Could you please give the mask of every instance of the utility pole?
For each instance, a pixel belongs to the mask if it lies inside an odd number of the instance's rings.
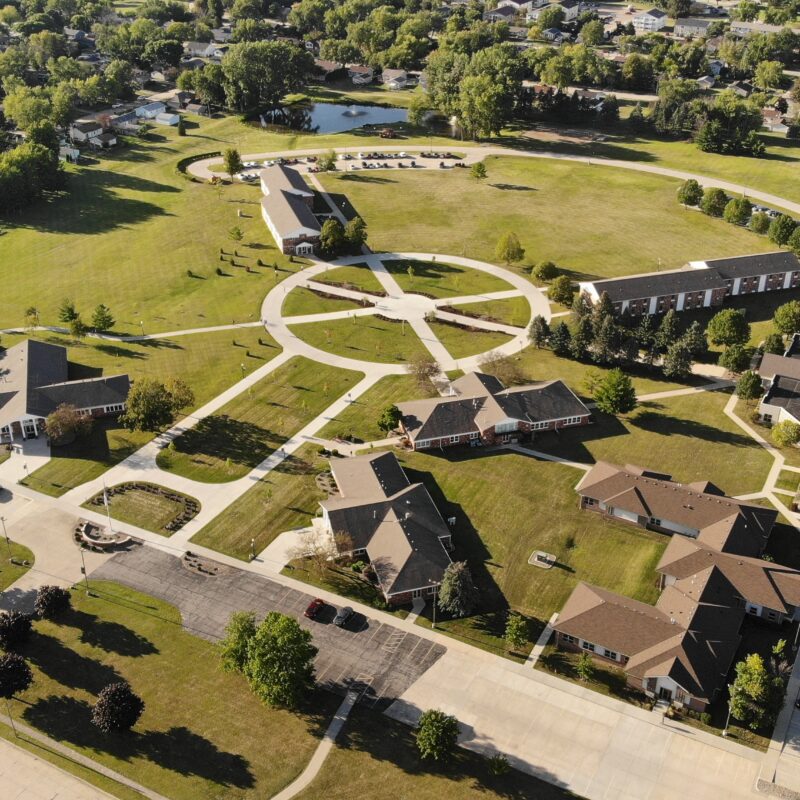
[[[10,544],[10,540],[7,533],[4,516],[0,516],[0,523],[2,523],[3,531],[8,551],[9,562],[13,562],[13,558]]]

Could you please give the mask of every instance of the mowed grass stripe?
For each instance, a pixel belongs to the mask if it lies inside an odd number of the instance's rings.
[[[361,379],[363,373],[331,367],[302,357],[295,357],[259,382],[173,441],[172,446],[160,452],[157,461],[160,468],[194,480],[212,483],[228,482],[244,476]]]

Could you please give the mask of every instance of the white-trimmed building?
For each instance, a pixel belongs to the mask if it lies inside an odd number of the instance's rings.
[[[667,15],[663,10],[656,8],[652,9],[634,16],[632,22],[634,28],[638,33],[645,32],[654,32],[663,29],[667,23]]]
[[[37,437],[43,430],[46,417],[62,404],[72,405],[83,415],[95,417],[119,414],[125,410],[130,384],[128,374],[73,381],[69,380],[66,347],[28,339],[0,353],[0,441],[6,442]]]
[[[283,254],[312,255],[320,240],[321,226],[312,210],[314,194],[297,171],[282,165],[276,165],[262,170],[260,174],[261,187],[264,194],[261,202],[262,216]]]

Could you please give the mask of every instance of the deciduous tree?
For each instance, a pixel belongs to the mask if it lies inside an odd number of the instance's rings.
[[[383,431],[388,433],[396,429],[398,426],[402,417],[401,413],[397,406],[393,404],[383,409],[378,420],[378,427]]]
[[[516,234],[512,232],[502,234],[497,243],[495,253],[497,260],[504,262],[507,266],[514,262],[520,261],[524,257],[525,251],[522,247]]]
[[[789,447],[797,444],[800,440],[800,425],[790,420],[785,420],[772,425],[771,436],[774,443],[780,447]]]
[[[800,332],[800,300],[792,300],[776,308],[773,318],[773,322],[776,328],[780,333],[791,337],[795,332]]]
[[[751,370],[747,370],[741,374],[736,385],[736,392],[737,396],[744,400],[749,404],[751,401],[760,397],[762,393],[762,382],[760,376],[755,372]]]
[[[416,743],[421,756],[427,759],[444,762],[450,759],[456,747],[459,730],[459,724],[455,717],[446,714],[439,710],[431,709],[421,714],[416,733]]]
[[[707,339],[713,344],[727,346],[738,344],[743,345],[750,339],[750,326],[745,317],[743,311],[735,309],[723,309],[715,314],[710,321],[706,330]]]
[[[92,711],[92,722],[102,731],[107,734],[113,732],[127,731],[135,725],[143,712],[145,706],[144,702],[131,688],[127,682],[123,681],[107,685],[100,693]]]
[[[628,413],[638,405],[635,390],[631,378],[618,368],[609,371],[598,385],[594,395],[594,399],[598,408],[605,413],[614,415]]]
[[[53,585],[43,585],[38,588],[34,604],[34,609],[37,616],[43,619],[55,619],[61,616],[71,608],[71,596],[68,590],[59,586]]]
[[[48,415],[45,421],[45,428],[51,443],[57,446],[70,443],[77,437],[88,435],[92,427],[92,417],[79,414],[78,410],[74,405],[63,403]]]

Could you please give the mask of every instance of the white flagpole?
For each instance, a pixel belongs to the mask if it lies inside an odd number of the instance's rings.
[[[113,533],[113,529],[111,519],[107,491],[106,487],[105,480],[103,480],[103,495],[105,507],[107,515],[108,525],[110,533]]]

